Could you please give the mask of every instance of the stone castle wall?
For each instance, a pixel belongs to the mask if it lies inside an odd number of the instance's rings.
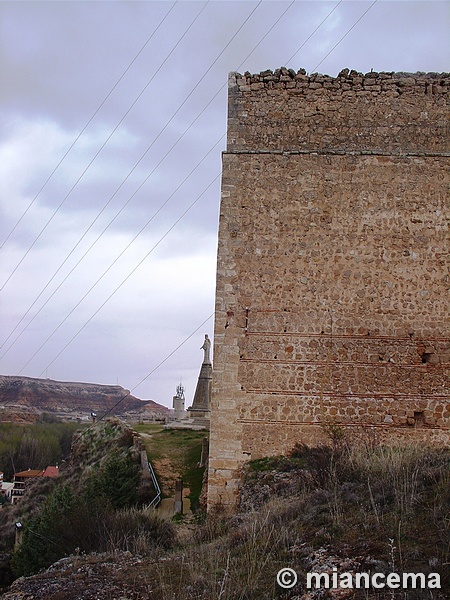
[[[391,443],[414,439],[419,443],[442,444],[450,442],[449,370],[450,365],[449,272],[449,147],[448,114],[450,75],[442,74],[357,73],[346,69],[335,78],[284,69],[253,75],[230,74],[227,149],[223,156],[222,192],[219,234],[208,503],[235,504],[240,468],[245,460],[287,452],[299,441],[312,444],[325,442],[327,426],[337,424],[353,439],[364,436]]]

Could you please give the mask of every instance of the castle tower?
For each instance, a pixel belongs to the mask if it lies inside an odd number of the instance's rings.
[[[245,461],[289,452],[298,441],[312,445],[329,442],[325,432],[331,424],[353,439],[366,435],[379,443],[414,443],[440,445],[450,444],[450,402],[449,398],[450,348],[448,235],[450,170],[448,117],[450,79],[447,74],[359,73],[345,69],[336,77],[283,69],[253,75],[232,73],[229,78],[227,150],[223,153],[222,184],[218,250],[208,493],[208,504],[235,505],[241,467]]]

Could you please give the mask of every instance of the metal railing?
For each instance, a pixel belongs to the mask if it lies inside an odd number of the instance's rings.
[[[149,505],[149,507],[153,507],[156,508],[159,504],[161,500],[161,490],[157,480],[157,478],[152,465],[148,459],[147,457],[147,462],[150,474],[151,479],[156,492],[156,495]]]

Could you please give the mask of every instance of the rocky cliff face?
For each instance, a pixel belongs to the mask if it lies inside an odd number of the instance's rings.
[[[153,401],[143,401],[131,395],[129,391],[120,386],[73,382],[61,382],[48,379],[39,379],[15,376],[0,376],[0,420],[27,421],[34,421],[44,412],[67,418],[85,418],[90,416],[91,412],[95,412],[100,416],[107,412],[111,415],[125,415],[130,412],[139,417],[140,413],[147,415],[152,414],[163,416],[168,412],[167,408]]]

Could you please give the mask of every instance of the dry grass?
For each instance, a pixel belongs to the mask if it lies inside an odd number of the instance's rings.
[[[192,529],[190,537],[178,537],[178,546],[172,549],[160,544],[156,555],[147,544],[144,530],[136,516],[123,514],[111,530],[110,550],[114,546],[148,557],[114,571],[115,582],[121,582],[127,598],[170,600],[178,599],[201,600],[274,600],[327,598],[322,589],[321,595],[306,595],[306,572],[327,569],[381,572],[437,572],[441,574],[442,591],[412,590],[362,590],[349,597],[364,600],[448,600],[446,590],[450,589],[450,450],[436,451],[413,447],[397,448],[344,445],[338,448],[296,448],[291,457],[281,457],[249,463],[241,488],[243,501],[240,511],[231,517],[218,509],[207,516],[202,524]],[[300,583],[292,590],[281,590],[276,583],[276,574],[281,567],[292,567],[298,574]]]
[[[202,526],[193,531],[190,540],[173,554],[152,566],[151,589],[154,596],[166,600],[175,598],[237,600],[271,600],[275,598],[300,598],[305,592],[306,573],[313,568],[357,569],[361,571],[382,571],[441,572],[443,590],[450,585],[448,564],[450,556],[449,489],[450,451],[426,451],[422,448],[371,448],[309,449],[299,446],[290,458],[282,457],[253,462],[247,469],[243,486],[244,508],[232,518],[218,510],[208,516]],[[424,590],[394,591],[360,590],[353,598],[420,600],[446,600],[445,593]],[[280,567],[293,567],[299,575],[299,583],[294,590],[281,590],[274,581]]]

